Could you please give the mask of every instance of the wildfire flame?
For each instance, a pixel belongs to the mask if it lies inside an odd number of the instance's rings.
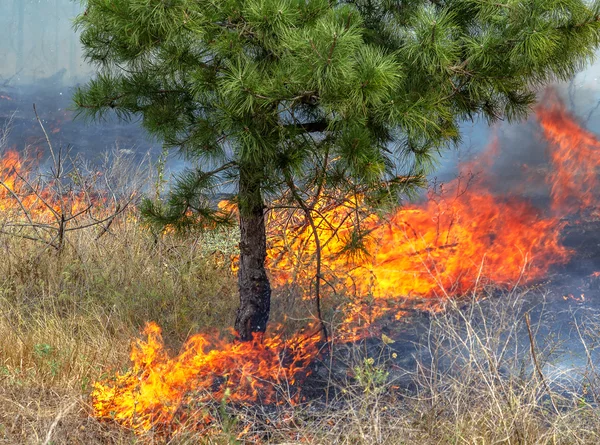
[[[595,210],[597,205],[598,174],[600,166],[600,142],[595,135],[579,126],[575,119],[567,113],[562,103],[554,97],[550,97],[545,104],[537,109],[537,115],[546,138],[551,145],[550,155],[553,169],[548,176],[548,183],[551,187],[552,207],[555,212],[564,214],[576,212],[582,210]]]
[[[68,217],[75,215],[90,207],[90,200],[84,193],[72,189],[66,190],[53,187],[52,181],[41,181],[33,175],[37,167],[37,158],[24,158],[15,150],[6,150],[0,159],[0,210],[8,226],[14,225],[15,221],[27,217],[27,222],[31,225],[35,223],[44,223],[52,220],[61,213]],[[95,207],[100,207],[104,204],[98,196],[91,201]]]
[[[155,323],[148,323],[144,330],[147,340],[139,340],[134,343],[131,351],[132,369],[108,382],[96,383],[92,395],[96,416],[113,419],[133,428],[139,433],[153,429],[167,428],[174,424],[189,423],[201,428],[210,424],[210,418],[203,406],[212,401],[219,403],[224,400],[239,404],[259,402],[266,404],[277,403],[281,388],[289,389],[295,385],[297,376],[309,374],[308,366],[317,354],[319,336],[300,336],[287,340],[277,333],[265,337],[257,336],[252,341],[234,343],[214,335],[197,334],[188,339],[180,354],[170,358],[164,347],[160,329]],[[166,431],[154,431],[159,435]]]
[[[323,239],[332,239],[321,252],[331,275],[346,276],[345,286],[354,290],[355,295],[371,295],[377,298],[387,298],[396,296],[443,297],[467,291],[479,280],[485,279],[497,284],[514,283],[525,271],[528,280],[538,279],[546,273],[549,265],[565,262],[569,257],[569,250],[560,245],[560,229],[564,226],[558,218],[542,216],[541,211],[525,200],[517,197],[498,197],[476,184],[472,190],[465,190],[458,198],[436,202],[431,201],[419,206],[407,206],[385,219],[374,217],[363,223],[370,233],[366,245],[369,256],[351,260],[340,254],[344,245],[344,234],[352,230],[350,218],[340,229],[324,223],[321,219],[331,221],[339,218],[340,209],[335,209],[318,218],[319,236]],[[287,284],[299,265],[281,256],[281,247],[277,246],[270,250],[276,284]],[[304,237],[288,233],[285,238],[293,240],[285,249],[303,249],[306,269],[315,249],[308,227]]]
[[[354,210],[352,206],[339,206],[329,209],[326,204],[316,208],[315,223],[320,240],[327,240],[322,249],[322,255],[328,274],[332,277],[343,278],[342,287],[352,290],[356,296],[369,295],[374,298],[444,298],[469,291],[476,283],[513,284],[520,279],[526,283],[544,277],[550,266],[567,262],[573,252],[560,244],[561,230],[565,224],[557,213],[540,209],[524,197],[495,194],[487,179],[490,175],[474,175],[472,173],[491,168],[491,161],[498,150],[498,144],[495,140],[478,159],[461,166],[461,176],[446,186],[443,193],[421,204],[404,206],[386,217],[372,216],[362,222],[364,230],[369,233],[365,247],[369,255],[350,258],[340,254],[355,222],[349,216]],[[283,285],[309,278],[316,247],[310,226],[298,223],[285,228],[278,222],[285,218],[277,215],[270,218],[274,238],[268,259],[276,285]],[[552,161],[557,171],[568,166],[555,160],[568,157],[571,146],[556,146],[561,153],[553,156]],[[564,111],[559,117],[575,122]],[[552,197],[559,197],[553,187]],[[539,114],[545,124],[546,115]]]
[[[478,284],[512,285],[517,282],[527,283],[546,276],[551,266],[567,263],[574,253],[560,243],[565,214],[594,207],[598,157],[593,154],[600,143],[594,135],[583,129],[555,97],[551,97],[537,109],[537,116],[548,144],[551,172],[547,176],[551,205],[549,209],[538,207],[526,197],[495,192],[489,174],[471,177],[471,172],[490,168],[499,149],[497,140],[475,161],[462,165],[462,177],[444,187],[445,192],[423,203],[406,206],[385,217],[371,215],[361,222],[363,230],[369,233],[364,246],[368,255],[343,255],[345,242],[355,228],[351,215],[361,206],[360,199],[347,197],[340,206],[324,199],[316,203],[314,221],[322,244],[323,276],[355,294],[356,300],[349,304],[343,330],[348,341],[364,335],[352,325],[368,324],[392,310],[397,319],[405,313],[389,303],[390,299],[413,301],[417,307],[441,309],[444,300],[455,294],[466,292]],[[213,400],[228,399],[236,403],[277,402],[275,387],[285,381],[295,382],[318,352],[317,337],[298,336],[287,341],[277,334],[270,334],[247,343],[232,343],[218,336],[199,334],[190,338],[179,355],[171,357],[165,351],[158,326],[149,323],[144,332],[148,339],[135,341],[131,352],[132,369],[105,382],[96,383],[92,397],[96,416],[111,418],[140,432],[169,427],[189,418],[200,428],[208,421],[199,407]],[[269,216],[270,245],[267,263],[276,287],[292,283],[306,284],[314,280],[314,258],[316,250],[313,234],[299,212],[274,211]],[[359,297],[369,295],[368,306]]]

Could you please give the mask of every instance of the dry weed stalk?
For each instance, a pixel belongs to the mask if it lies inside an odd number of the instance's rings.
[[[117,172],[106,169],[102,174],[86,171],[79,161],[71,158],[62,147],[55,149],[34,105],[34,112],[45,139],[50,156],[51,164],[48,173],[39,173],[36,177],[32,177],[31,172],[23,172],[14,167],[10,173],[17,187],[0,177],[0,185],[16,203],[21,214],[20,218],[13,214],[3,221],[0,233],[8,234],[41,243],[43,247],[51,247],[59,252],[63,250],[67,233],[99,227],[98,238],[108,232],[115,219],[129,208],[139,196],[140,179],[142,172],[142,167],[133,168],[123,177],[128,178],[128,185],[121,180],[116,184],[111,183]],[[119,167],[123,159],[115,152],[110,164],[113,168]]]

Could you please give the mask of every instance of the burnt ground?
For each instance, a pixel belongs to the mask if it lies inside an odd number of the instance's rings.
[[[600,353],[595,336],[600,337],[600,277],[592,275],[600,270],[600,221],[588,216],[579,215],[567,221],[562,234],[562,243],[576,252],[569,264],[553,268],[545,281],[531,284],[515,289],[488,289],[477,305],[478,314],[474,314],[472,301],[458,301],[456,307],[448,310],[449,317],[454,326],[463,326],[465,313],[474,327],[482,332],[495,322],[504,323],[512,319],[516,327],[511,341],[520,355],[508,361],[507,367],[500,371],[506,375],[521,372],[535,372],[531,358],[531,347],[525,315],[529,316],[538,359],[543,372],[549,380],[569,391],[581,392],[589,376],[590,368],[600,364]],[[389,373],[389,378],[400,392],[416,390],[414,375],[418,364],[428,366],[435,362],[441,373],[450,372],[456,364],[451,354],[434,357],[432,352],[440,339],[436,337],[435,327],[439,322],[439,315],[412,309],[408,315],[398,320],[391,316],[380,319],[373,325],[373,336],[357,342],[337,345],[332,354],[326,350],[314,364],[310,375],[302,386],[302,394],[307,399],[333,399],[344,389],[356,383],[356,367],[363,366],[365,358],[371,358]],[[381,334],[394,340],[387,345]],[[582,342],[581,337],[586,341],[587,351]],[[521,369],[510,369],[518,364]],[[456,348],[456,344],[445,344]]]
[[[562,270],[557,271],[554,281],[558,284],[568,281],[569,277],[576,278],[585,278],[597,271],[600,271],[600,218],[584,217],[580,219],[574,218],[568,222],[563,232],[562,244],[575,250],[576,254],[568,265]],[[600,281],[590,280],[583,281],[591,281],[586,283],[586,289],[593,289],[600,290]]]

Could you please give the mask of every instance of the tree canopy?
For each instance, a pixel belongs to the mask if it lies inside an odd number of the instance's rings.
[[[86,56],[97,68],[97,76],[74,94],[74,102],[82,114],[99,119],[109,110],[128,120],[139,115],[143,126],[167,146],[177,148],[190,162],[190,168],[181,173],[166,203],[146,203],[145,213],[162,224],[185,224],[221,218],[210,201],[211,186],[226,179],[237,181],[241,223],[246,215],[255,215],[250,225],[260,233],[263,204],[283,189],[302,185],[303,190],[318,190],[322,185],[347,189],[359,186],[366,199],[393,202],[420,185],[438,150],[460,141],[460,122],[481,117],[490,122],[504,118],[511,120],[526,116],[539,88],[555,80],[566,80],[592,59],[600,37],[600,3],[577,0],[151,0],[83,0],[86,10],[76,20]],[[247,234],[242,226],[241,255],[244,262],[244,245],[265,242]],[[264,330],[265,317],[248,325],[248,331]]]

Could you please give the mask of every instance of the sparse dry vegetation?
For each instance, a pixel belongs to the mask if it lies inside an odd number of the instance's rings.
[[[574,370],[554,367],[564,351],[557,334],[550,331],[553,314],[545,312],[539,292],[534,295],[521,290],[498,295],[490,290],[488,298],[449,306],[446,312],[414,319],[415,326],[426,324],[411,360],[399,356],[395,344],[377,338],[350,345],[334,345],[334,356],[346,370],[321,373],[330,376],[329,399],[312,400],[298,406],[240,408],[217,403],[204,409],[213,410],[218,423],[209,437],[185,429],[167,442],[174,444],[292,443],[331,444],[595,444],[599,441],[600,415],[596,402],[600,389],[594,367],[598,331],[592,314],[571,314],[574,325],[571,334],[587,347],[586,365]],[[229,256],[235,249],[230,233],[183,237],[168,236],[157,239],[130,216],[107,236],[97,239],[90,230],[75,233],[61,254],[30,241],[4,235],[2,239],[0,343],[2,358],[0,365],[0,440],[4,443],[162,443],[150,436],[137,437],[119,426],[92,418],[89,398],[92,382],[128,365],[129,344],[145,321],[154,320],[162,325],[171,347],[176,349],[190,333],[209,328],[224,329],[230,326],[236,304],[234,275],[229,272]],[[537,365],[533,361],[525,313],[532,313],[531,329]],[[320,365],[326,368],[332,363],[327,355]]]
[[[60,250],[40,239],[20,236],[36,228],[11,224],[24,216],[21,204],[2,215],[0,286],[0,444],[127,444],[138,443],[205,444],[387,444],[391,445],[444,444],[598,444],[600,437],[598,358],[600,339],[596,314],[585,311],[563,314],[561,323],[555,323],[556,313],[546,309],[542,291],[486,289],[463,300],[449,300],[445,311],[432,314],[413,314],[397,324],[416,331],[410,348],[398,346],[398,336],[376,336],[350,344],[333,343],[317,364],[308,386],[317,385],[303,403],[274,406],[233,406],[220,399],[197,409],[210,412],[213,423],[199,434],[195,424],[186,425],[169,438],[148,433],[138,436],[119,425],[94,419],[89,396],[94,383],[129,367],[129,345],[147,320],[161,324],[168,346],[176,351],[192,333],[212,329],[225,332],[232,324],[237,304],[237,282],[229,266],[237,244],[235,229],[221,229],[202,234],[157,234],[141,224],[133,207],[119,213],[110,225],[94,224],[67,233]],[[312,302],[302,301],[299,289],[285,288],[275,295],[272,319],[295,328],[304,324]],[[339,307],[347,296],[335,295],[324,301],[325,320],[335,340],[340,319]],[[116,179],[112,190],[127,190],[126,196],[132,196],[131,183],[119,183],[128,164],[114,165],[103,177]],[[574,366],[564,357],[576,341],[582,352]],[[553,330],[558,325],[571,327],[565,335]]]
[[[235,307],[235,280],[229,269],[226,246],[217,255],[204,249],[197,238],[166,238],[158,241],[134,221],[124,222],[109,235],[96,240],[93,232],[79,232],[69,238],[69,245],[59,254],[53,249],[44,249],[34,242],[4,235],[1,242],[3,260],[0,264],[0,366],[1,396],[0,439],[10,443],[41,443],[52,422],[68,407],[54,433],[65,443],[85,442],[93,423],[87,417],[87,399],[92,383],[107,373],[127,367],[130,341],[139,334],[139,329],[148,319],[160,322],[171,345],[176,348],[189,333],[211,328],[225,328],[231,324]]]
[[[228,269],[235,243],[221,232],[200,236],[158,236],[140,224],[134,208],[129,205],[141,186],[140,169],[136,171],[128,160],[114,153],[100,175],[75,160],[56,162],[48,175],[24,177],[10,166],[3,173],[19,183],[11,184],[14,192],[3,197],[0,277],[0,443],[131,443],[131,432],[100,424],[90,416],[89,394],[94,381],[129,366],[129,344],[147,320],[160,321],[171,347],[177,348],[190,333],[209,328],[221,329],[231,324],[235,307],[235,279]],[[62,215],[76,215],[69,223],[59,250],[53,240]],[[61,196],[66,198],[56,208],[58,216],[48,208]],[[71,212],[75,199],[84,202],[78,205],[86,211]],[[87,202],[93,203],[88,212]]]

